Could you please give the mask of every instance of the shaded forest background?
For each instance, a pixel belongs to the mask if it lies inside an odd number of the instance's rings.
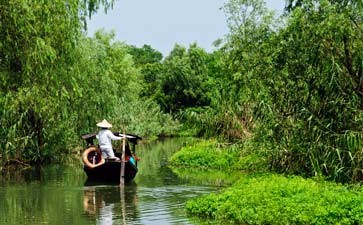
[[[363,180],[362,108],[363,82],[363,4],[359,1],[342,0],[338,1],[321,0],[287,1],[284,14],[280,17],[267,8],[262,0],[230,0],[221,8],[225,12],[230,32],[215,43],[218,50],[209,53],[195,43],[187,47],[176,45],[167,57],[148,45],[138,47],[117,41],[113,32],[98,31],[91,39],[85,35],[86,19],[98,10],[111,9],[113,1],[79,0],[56,0],[51,2],[35,0],[11,0],[0,4],[0,154],[2,166],[14,161],[38,164],[57,161],[81,144],[80,134],[95,131],[95,123],[104,118],[112,121],[115,130],[125,127],[127,131],[148,137],[169,136],[184,133],[206,137],[218,137],[221,142],[248,143],[257,151],[267,156],[271,169],[276,171],[309,176],[323,175],[338,182],[354,182]]]

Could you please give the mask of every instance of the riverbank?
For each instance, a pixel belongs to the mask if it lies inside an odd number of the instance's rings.
[[[226,222],[246,224],[358,224],[363,223],[363,192],[359,186],[346,186],[322,180],[304,178],[296,176],[286,176],[267,172],[266,158],[255,153],[247,155],[249,151],[238,151],[235,146],[218,146],[215,141],[202,141],[194,145],[185,147],[171,157],[170,164],[176,167],[189,167],[210,168],[228,170],[249,170],[250,174],[242,173],[240,179],[221,193],[208,195],[188,201],[186,205],[187,212],[191,215]]]

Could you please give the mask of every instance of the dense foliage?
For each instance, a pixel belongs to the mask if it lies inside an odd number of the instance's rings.
[[[276,18],[272,12],[268,10],[261,0],[230,0],[223,8],[226,13],[230,31],[219,51],[209,54],[212,59],[207,61],[207,70],[215,72],[210,77],[214,88],[209,92],[213,93],[208,106],[201,108],[187,108],[182,116],[197,127],[199,134],[218,135],[233,140],[244,141],[246,137],[255,139],[254,143],[268,143],[266,149],[272,169],[283,172],[313,176],[325,175],[332,179],[343,182],[361,181],[363,177],[362,168],[362,135],[363,117],[362,106],[363,88],[362,20],[363,5],[355,1],[330,1],[326,0],[292,1],[293,7],[280,18]]]
[[[309,174],[324,174],[341,181],[359,180],[363,179],[361,167],[362,134],[361,129],[363,120],[362,105],[362,54],[360,50],[363,45],[360,21],[362,9],[353,5],[345,5],[323,1],[315,5],[308,1],[292,12],[292,16],[288,21],[287,26],[271,39],[279,53],[272,57],[274,80],[267,80],[266,84],[271,87],[269,94],[273,103],[272,107],[274,111],[274,123],[270,123],[270,130],[273,131],[272,139],[281,148],[273,154],[273,165],[278,169],[302,172]],[[309,9],[307,13],[305,8]]]
[[[96,131],[95,123],[105,118],[113,123],[115,129],[123,129],[144,136],[153,136],[169,134],[177,126],[170,116],[162,113],[160,108],[153,100],[139,98],[143,86],[140,70],[134,63],[132,56],[128,52],[128,46],[114,40],[114,34],[100,31],[92,38],[86,38],[83,31],[86,18],[99,9],[101,3],[106,9],[112,5],[113,1],[80,1],[76,0],[68,1],[60,0],[54,1],[13,0],[0,3],[0,149],[0,157],[2,165],[14,161],[42,163],[61,158],[63,153],[67,153],[79,144],[81,134]]]
[[[271,165],[280,171],[318,175],[323,174],[340,181],[362,180],[361,163],[362,135],[361,131],[362,123],[362,85],[361,81],[362,73],[362,54],[360,50],[363,43],[360,23],[362,8],[354,4],[342,4],[338,2],[322,1],[304,1],[301,6],[292,11],[286,20],[286,26],[275,31],[271,29],[267,34],[259,38],[259,51],[252,55],[252,63],[243,63],[252,77],[244,76],[245,72],[241,68],[235,67],[235,71],[242,74],[239,79],[243,83],[248,84],[243,87],[252,91],[254,99],[247,100],[263,106],[254,109],[255,118],[259,120],[259,131],[273,143],[275,147],[271,153]],[[246,49],[243,45],[239,47],[234,44],[234,49],[240,49],[243,53]],[[259,87],[260,91],[256,91],[255,87]]]
[[[73,123],[68,123],[64,106],[70,103],[70,96],[78,94],[74,92],[75,81],[72,75],[72,66],[76,61],[77,52],[73,51],[79,40],[82,24],[82,20],[78,15],[88,12],[85,8],[88,4],[80,5],[78,1],[70,1],[67,6],[64,1],[47,2],[43,1],[15,1],[2,2],[0,6],[1,29],[0,34],[0,64],[1,82],[0,91],[1,122],[0,143],[1,155],[6,161],[6,157],[24,157],[36,161],[45,158],[51,154],[46,148],[47,144],[58,142],[58,148],[66,142],[64,132],[60,132]]]
[[[266,157],[271,169],[281,172],[328,178],[340,182],[359,182],[363,181],[362,158],[363,138],[362,129],[363,121],[362,102],[363,92],[362,16],[363,6],[357,1],[331,1],[325,0],[287,1],[287,10],[284,17],[278,19],[258,0],[231,0],[223,7],[228,17],[231,31],[220,50],[211,54],[218,59],[207,66],[223,76],[213,76],[216,85],[222,84],[207,107],[185,111],[191,124],[195,124],[200,134],[217,135],[243,143],[240,149],[255,147],[255,154],[248,155],[255,161],[254,155]],[[215,219],[226,222],[245,224],[358,224],[363,222],[361,206],[362,192],[321,180],[317,182],[299,177],[286,177],[278,175],[254,175],[244,177],[232,187],[219,194],[212,194],[187,203],[187,209],[191,214]],[[204,146],[196,146],[183,149],[172,157],[171,163],[175,165],[208,168],[239,168],[251,159],[242,157],[238,162],[234,161],[232,165],[220,159],[227,154],[232,155],[236,153],[223,152],[210,145]]]

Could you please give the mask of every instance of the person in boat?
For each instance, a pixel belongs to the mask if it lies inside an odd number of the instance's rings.
[[[97,140],[98,139],[100,150],[101,148],[102,156],[105,158],[120,160],[119,159],[117,156],[116,158],[113,150],[111,141],[114,140],[120,140],[123,138],[119,136],[115,136],[112,131],[108,129],[112,127],[112,125],[108,121],[104,119],[104,120],[98,123],[97,122],[97,126],[101,128],[101,129],[96,136]]]
[[[133,153],[131,151],[128,142],[125,147],[125,160],[130,162],[134,165],[136,165],[136,161],[134,160],[139,160],[139,158]]]

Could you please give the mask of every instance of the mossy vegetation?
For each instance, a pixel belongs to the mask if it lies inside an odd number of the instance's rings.
[[[359,224],[363,223],[363,193],[349,188],[345,186],[324,182],[319,182],[309,179],[304,179],[300,177],[286,177],[281,175],[271,174],[256,174],[252,175],[247,175],[240,179],[236,184],[219,194],[211,194],[188,202],[186,208],[190,214],[199,216],[212,218],[218,220],[241,224]]]
[[[170,162],[172,165],[183,166],[198,168],[203,168],[226,169],[230,168],[237,162],[238,158],[238,152],[228,152],[228,149],[223,148],[213,147],[218,143],[214,140],[209,141],[202,141],[195,144],[191,146],[187,146],[183,148],[178,152],[171,157]]]
[[[245,146],[243,150],[243,145],[235,144],[226,144],[220,143],[214,139],[212,140],[202,140],[191,145],[183,147],[180,151],[173,155],[169,161],[172,166],[208,169],[221,169],[225,171],[238,170],[244,170],[263,171],[267,170],[267,161],[264,155],[256,151],[252,151]]]

